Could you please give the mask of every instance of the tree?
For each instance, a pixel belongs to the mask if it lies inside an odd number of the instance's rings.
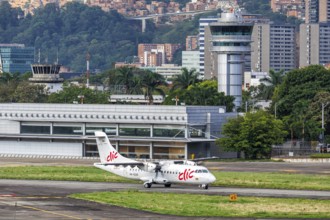
[[[175,96],[172,95],[175,94],[179,100],[187,105],[203,105],[222,106],[226,106],[227,113],[233,110],[234,106],[233,102],[235,98],[232,96],[227,96],[222,92],[218,92],[217,87],[217,80],[206,80],[201,82],[191,85],[185,90],[176,90],[170,95],[166,99],[166,104],[169,104],[171,99],[172,100]],[[172,103],[173,105],[173,100]]]
[[[199,81],[198,78],[198,74],[195,69],[191,69],[189,70],[186,68],[182,68],[181,71],[181,75],[176,75],[172,81],[173,85],[172,89],[174,90],[177,89],[182,89],[180,90],[186,89],[191,85],[193,85]]]
[[[165,96],[165,94],[161,87],[159,86],[167,84],[166,83],[165,78],[161,75],[147,70],[142,75],[141,83],[143,92],[146,99],[148,99],[149,106],[153,104],[153,95],[154,93],[158,93],[163,96]]]
[[[282,70],[278,72],[276,72],[272,70],[270,70],[269,75],[269,77],[262,78],[260,81],[262,83],[260,86],[259,96],[257,96],[266,100],[270,100],[272,97],[276,87],[282,83],[284,76],[284,71]]]
[[[13,95],[12,96],[12,100],[13,102],[24,103],[44,103],[47,101],[48,97],[48,91],[46,90],[44,85],[32,84],[27,81],[24,81],[18,85]]]
[[[288,72],[284,78],[282,83],[278,87],[274,94],[272,101],[273,105],[277,104],[277,115],[280,117],[289,115],[293,114],[294,108],[294,104],[299,101],[303,100],[307,101],[309,105],[315,96],[321,91],[325,91],[330,92],[330,71],[319,65],[312,65],[307,67],[295,70]]]
[[[88,104],[105,104],[109,103],[109,96],[108,92],[104,92],[96,90],[93,90],[86,87],[81,87],[74,85],[64,85],[62,90],[56,93],[53,93],[49,95],[48,102],[51,103],[71,103],[78,102],[78,103],[82,102]]]
[[[249,159],[253,159],[270,158],[272,145],[276,144],[280,144],[284,142],[284,137],[288,134],[284,129],[283,121],[274,119],[274,117],[268,113],[264,111],[260,110],[255,113],[248,113],[244,116],[239,116],[235,118],[230,119],[226,124],[224,124],[222,133],[224,137],[222,137],[216,140],[216,144],[222,148],[227,151],[233,151],[244,152],[245,157]]]
[[[131,89],[132,85],[133,73],[134,68],[128,66],[124,66],[115,70],[116,72],[115,78],[116,84],[120,84],[124,86],[125,88],[125,94],[130,94],[132,93]]]

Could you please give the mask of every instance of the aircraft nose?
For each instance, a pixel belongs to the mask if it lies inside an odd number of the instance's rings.
[[[210,174],[209,178],[208,178],[210,183],[214,182],[216,179],[214,175],[212,174]]]

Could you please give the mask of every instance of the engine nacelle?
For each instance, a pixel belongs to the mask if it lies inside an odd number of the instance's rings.
[[[184,164],[187,165],[196,166],[197,165],[196,162],[192,161],[186,160]]]
[[[152,163],[145,163],[144,168],[145,171],[150,172],[155,171],[155,170],[157,166],[156,164]]]

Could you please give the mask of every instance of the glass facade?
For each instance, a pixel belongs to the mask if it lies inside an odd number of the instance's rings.
[[[21,122],[20,129],[21,134],[59,135],[76,136],[88,135],[93,136],[95,131],[104,131],[108,136],[123,137],[127,136],[128,138],[143,137],[148,138],[152,137],[157,138],[171,138],[172,142],[166,141],[160,141],[156,139],[153,139],[149,141],[141,140],[110,140],[112,145],[116,147],[123,156],[131,158],[148,159],[152,158],[157,159],[181,159],[185,158],[186,143],[175,141],[175,139],[179,140],[185,138],[186,134],[186,126],[178,125],[152,125],[112,124],[82,123],[48,123],[26,122]],[[99,155],[95,141],[88,140],[82,144],[84,145],[83,155],[89,157],[95,157]],[[206,126],[197,125],[197,126],[189,127],[188,136],[194,138],[204,138],[205,134]]]
[[[150,131],[152,129],[148,128],[138,128],[124,127],[120,127],[119,130],[119,136],[133,136],[146,137],[150,137],[151,134]]]
[[[92,126],[86,125],[86,129],[85,134],[88,135],[94,135],[94,132],[97,131],[102,131],[108,135],[114,136],[117,135],[117,130],[116,126]]]
[[[0,72],[17,73],[22,73],[31,72],[31,66],[34,62],[34,48],[32,47],[25,47],[24,45],[18,44],[0,44],[0,60],[2,69],[0,69]]]
[[[21,125],[21,133],[24,134],[50,134],[50,126],[48,125],[49,126],[43,125]]]
[[[250,26],[213,26],[212,25],[211,30],[212,35],[219,35],[224,36],[228,35],[233,36],[237,35],[242,36],[247,35],[251,35],[252,29]]]
[[[156,137],[164,137],[179,138],[183,138],[185,137],[185,133],[184,130],[176,129],[160,128],[154,128],[153,131],[153,136]]]
[[[132,141],[121,141],[120,140],[118,149],[119,153],[126,157],[132,158],[149,159],[150,157],[150,143],[148,142],[137,142],[139,143]]]
[[[169,142],[171,143],[165,142],[154,142],[153,145],[153,158],[156,159],[181,159],[185,158],[185,143],[177,142]]]

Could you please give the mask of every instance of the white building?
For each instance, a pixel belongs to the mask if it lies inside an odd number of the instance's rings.
[[[176,159],[191,158],[193,153],[196,157],[219,155],[219,147],[215,146],[215,137],[219,137],[222,125],[229,117],[236,117],[236,113],[225,113],[225,107],[215,106],[170,106],[136,105],[109,105],[73,104],[25,104],[9,103],[0,105],[0,155],[16,154],[39,155],[56,155],[85,157],[98,156],[96,142],[94,138],[94,131],[101,130],[107,133],[112,144],[118,149],[120,153],[133,158]],[[227,153],[221,153],[222,158],[232,154]]]
[[[141,67],[141,69],[146,69],[164,76],[167,79],[173,78],[174,76],[182,74],[181,73],[182,66],[179,66],[175,64],[162,64],[161,66],[147,67]]]
[[[182,66],[183,68],[187,68],[188,70],[193,69],[197,70],[196,71],[196,72],[200,72],[200,62],[199,64],[200,56],[200,52],[198,51],[182,51]]]

